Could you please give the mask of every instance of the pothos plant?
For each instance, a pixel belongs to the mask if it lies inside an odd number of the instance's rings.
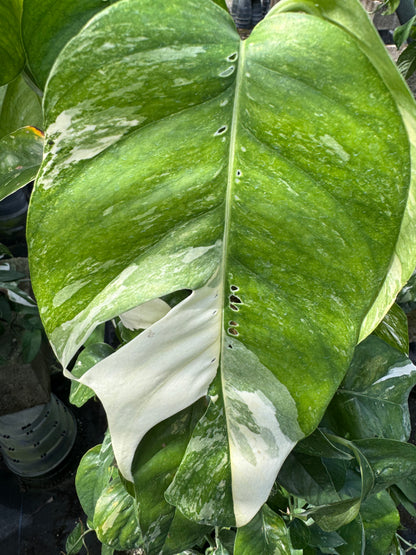
[[[410,432],[407,397],[416,375],[408,359],[405,319],[393,302],[416,266],[415,177],[413,166],[416,125],[414,101],[358,0],[284,0],[274,7],[246,41],[241,41],[223,2],[208,0],[135,0],[66,2],[0,2],[0,26],[5,25],[3,83],[13,83],[23,69],[27,95],[43,90],[44,151],[30,204],[27,234],[32,281],[45,329],[66,375],[76,383],[71,396],[79,404],[95,393],[105,406],[110,434],[83,457],[76,479],[77,490],[89,522],[107,551],[139,547],[144,553],[316,553],[399,553],[397,503],[411,509],[416,499],[416,448],[406,442]],[[115,351],[101,343],[88,343],[71,372],[66,368],[97,326],[120,316],[122,322],[143,332],[131,334],[119,326],[128,341]],[[27,180],[13,146],[3,177],[9,192]],[[29,133],[37,145],[40,137],[30,126]],[[79,546],[79,527],[71,541]]]

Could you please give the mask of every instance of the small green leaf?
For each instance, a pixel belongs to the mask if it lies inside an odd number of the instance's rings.
[[[35,178],[42,160],[43,148],[43,134],[37,129],[33,127],[24,127],[13,132],[0,139],[0,200],[1,200],[27,184]]]
[[[370,497],[363,503],[360,511],[363,522],[365,533],[365,552],[374,555],[386,555],[390,554],[390,549],[395,537],[396,532],[400,524],[400,519],[399,514],[393,501],[387,492],[383,491]]]
[[[2,102],[0,99],[0,138],[26,126],[31,126],[39,129],[43,129],[43,119],[41,103],[41,98],[31,89],[22,76],[20,76],[3,87],[4,92]]]
[[[397,48],[401,47],[403,43],[407,41],[411,33],[413,27],[416,20],[416,14],[404,24],[400,26],[396,27],[393,33],[393,38]]]
[[[251,555],[255,554],[270,555],[289,555],[292,553],[289,533],[282,518],[275,513],[265,504],[257,515],[245,526],[238,528],[235,542],[234,555]]]
[[[397,61],[398,69],[405,79],[409,79],[416,69],[416,45],[414,41],[407,46],[399,56]]]
[[[22,71],[25,62],[25,58],[21,42],[20,29],[22,10],[22,0],[8,0],[0,2],[0,58],[1,62],[0,69],[0,85],[6,84],[12,80]]]
[[[397,9],[400,3],[400,0],[384,0],[384,2],[382,6],[382,11],[383,15],[390,15],[394,13]]]
[[[110,345],[103,343],[96,343],[94,344],[90,344],[81,352],[76,361],[72,372],[75,377],[79,378],[87,371],[98,362],[113,353],[114,349]],[[87,401],[95,395],[93,391],[88,387],[74,380],[71,383],[71,387],[69,399],[72,404],[79,407],[83,406]]]
[[[66,541],[66,555],[75,555],[79,553],[83,547],[83,543],[84,527],[80,520],[75,527],[69,535]]]
[[[328,532],[334,531],[354,520],[359,514],[361,502],[360,498],[351,498],[353,499],[344,500],[325,506],[310,511],[311,516],[323,531]]]
[[[345,545],[345,541],[339,532],[331,531],[333,532],[327,532],[323,530],[316,524],[312,524],[309,528],[310,534],[310,538],[309,542],[311,547],[315,547],[320,549],[324,553],[336,553],[335,547],[337,549],[342,546]],[[347,554],[351,555],[351,553]],[[339,529],[342,530],[343,528]]]
[[[105,437],[102,445],[98,445],[89,450],[82,458],[79,464],[75,480],[76,491],[82,507],[89,520],[93,521],[96,503],[102,492],[110,482],[113,471],[113,464],[114,458],[109,433]]]

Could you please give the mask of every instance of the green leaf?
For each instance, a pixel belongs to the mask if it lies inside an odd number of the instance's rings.
[[[34,329],[32,330],[25,330],[22,335],[22,359],[24,363],[29,363],[35,358],[39,351],[42,343],[42,331],[39,329]]]
[[[112,476],[113,470],[112,466],[114,458],[109,435],[107,434],[102,445],[97,445],[91,449],[84,455],[79,464],[75,480],[76,491],[82,507],[88,518],[92,523],[97,501],[101,494],[110,482]]]
[[[332,480],[330,473],[321,458],[297,453],[291,453],[283,465],[278,476],[278,482],[288,491],[292,494],[305,500],[314,505],[322,505],[339,501],[340,497]]]
[[[0,103],[0,138],[21,128],[26,126],[30,126],[43,129],[43,120],[41,104],[41,99],[29,86],[23,77],[19,76],[13,81],[3,87],[4,92],[3,99]]]
[[[0,2],[0,57],[1,61],[0,72],[0,85],[6,84],[14,79],[22,70],[24,66],[25,60],[20,34],[20,26],[23,0],[7,0]]]
[[[185,451],[191,432],[203,410],[204,404],[200,402],[155,426],[142,440],[137,451],[133,464],[133,472],[135,493],[139,508],[139,519],[143,537],[143,543],[147,553],[175,553],[180,549],[193,546],[198,540],[211,531],[211,528],[201,527],[183,517],[175,507],[167,503],[164,496],[165,491],[171,482]]]
[[[363,9],[354,1],[329,3],[336,8],[333,22],[325,13],[327,2],[313,3],[313,14],[303,13],[306,2],[296,2],[297,13],[284,13],[293,3],[281,2],[256,28],[248,40],[241,42],[229,14],[209,0],[170,1],[156,11],[152,0],[121,0],[96,15],[61,51],[50,74],[44,100],[46,131],[45,155],[32,198],[28,226],[32,278],[48,334],[64,366],[97,325],[150,300],[186,288],[194,292],[159,321],[79,379],[95,391],[106,408],[117,461],[124,476],[131,480],[131,464],[138,442],[151,427],[205,395],[219,364],[218,409],[213,418],[219,434],[217,442],[206,419],[200,442],[207,446],[208,460],[221,460],[221,481],[201,486],[206,454],[194,438],[171,487],[182,493],[188,473],[196,478],[179,510],[194,520],[207,505],[209,488],[216,504],[208,511],[214,521],[223,513],[240,527],[251,520],[266,500],[282,463],[297,441],[313,431],[346,372],[359,334],[368,334],[380,322],[416,263],[407,245],[414,242],[413,209],[408,201],[411,172],[409,135],[415,126],[413,100],[384,50]]]
[[[142,539],[138,517],[138,509],[134,499],[126,490],[117,471],[113,475],[110,483],[101,493],[95,506],[93,524],[96,533],[99,540],[103,543],[117,550],[125,550],[142,546]]]
[[[407,318],[405,313],[399,305],[395,303],[380,323],[378,327],[374,330],[373,334],[380,338],[391,346],[407,355],[409,354],[409,347],[408,324]]]
[[[373,437],[388,438],[407,441],[410,435],[411,426],[408,405],[408,398],[410,391],[416,383],[416,368],[406,356],[388,345],[377,337],[370,336],[357,347],[349,370],[341,386],[335,395],[326,412],[325,421],[337,434],[352,439],[369,438]]]
[[[371,555],[389,555],[392,543],[394,542],[395,534],[400,524],[399,514],[393,501],[387,492],[383,491],[375,495],[368,498],[362,505],[361,512],[365,533],[365,553],[371,553]]]
[[[337,532],[345,542],[344,544],[337,547],[337,554],[342,555],[350,555],[352,553],[359,555],[364,554],[365,540],[365,532],[361,517],[359,515],[355,520],[337,530]]]
[[[101,555],[113,555],[115,551],[115,549],[107,545],[103,544],[101,547]]]
[[[1,200],[27,184],[35,178],[42,160],[43,146],[43,134],[37,129],[33,127],[24,127],[0,139],[0,200]]]
[[[400,484],[401,481],[409,481],[416,485],[416,446],[412,444],[390,439],[366,439],[355,441],[355,443],[369,462],[374,472],[375,480],[375,487],[373,491],[377,492],[385,489],[394,484]]]
[[[397,48],[400,48],[408,39],[412,30],[414,23],[416,20],[416,15],[411,18],[404,24],[400,26],[396,27],[393,33],[393,38]]]
[[[246,525],[238,529],[235,542],[234,555],[251,555],[254,553],[260,553],[263,555],[288,555],[292,553],[288,530],[282,518],[273,512],[266,504],[257,515]]]
[[[103,343],[93,343],[95,344],[90,344],[81,352],[76,361],[73,368],[72,373],[75,377],[79,378],[99,361],[112,354],[114,350],[110,345]],[[84,405],[90,398],[94,397],[94,392],[89,388],[76,381],[71,381],[71,391],[70,389],[69,401],[76,406],[80,407]]]
[[[394,13],[397,9],[400,3],[400,0],[384,0],[383,5],[383,15],[390,15]]]
[[[79,521],[74,528],[67,538],[65,548],[67,555],[75,555],[79,553],[83,547],[83,541],[84,529],[83,525],[81,521]]]
[[[310,532],[309,528],[301,519],[295,518],[289,525],[289,532],[290,536],[291,544],[294,549],[302,549],[310,545]]]
[[[36,0],[24,0],[24,5],[22,21],[22,35],[30,70],[40,88],[43,89],[52,66],[58,54],[69,40],[78,33],[81,29],[95,14],[117,0],[60,0],[59,4],[52,0],[44,0],[40,3]]]
[[[399,56],[397,62],[398,68],[401,73],[405,79],[409,79],[416,69],[416,45],[413,41],[405,48]]]

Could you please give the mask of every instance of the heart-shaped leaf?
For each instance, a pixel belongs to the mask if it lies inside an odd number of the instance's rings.
[[[408,245],[414,239],[410,149],[415,125],[413,100],[387,56],[363,10],[355,1],[307,2],[282,2],[261,22],[247,41],[241,42],[228,13],[209,0],[170,1],[155,8],[153,0],[121,0],[96,15],[61,52],[52,69],[45,92],[46,147],[29,214],[29,241],[32,277],[45,325],[57,355],[65,366],[96,325],[145,302],[180,289],[192,289],[194,293],[130,343],[84,374],[80,381],[95,390],[106,408],[117,461],[124,476],[131,479],[131,465],[136,447],[149,428],[205,395],[218,367],[217,385],[208,411],[196,429],[169,493],[186,516],[205,523],[223,513],[240,527],[251,520],[267,498],[280,466],[296,442],[314,429],[347,370],[356,342],[378,324],[416,263]],[[203,487],[205,455],[222,462],[218,479]],[[191,471],[196,489],[183,490]]]

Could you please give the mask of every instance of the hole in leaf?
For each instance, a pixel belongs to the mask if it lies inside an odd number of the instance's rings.
[[[238,323],[232,320],[230,321],[229,322],[229,326],[234,326],[232,327],[238,326]]]
[[[236,172],[236,176],[239,177],[243,174],[242,173],[241,170],[237,170]]]
[[[223,134],[227,131],[228,127],[225,125],[221,127],[215,132],[214,136],[218,136]]]
[[[234,304],[240,304],[242,303],[241,299],[237,296],[233,294],[232,293],[229,297],[230,302]]]
[[[228,332],[230,335],[237,336],[239,335],[238,331],[234,328],[228,328]]]
[[[228,347],[230,349],[234,348],[232,346],[232,345],[229,344]]]
[[[231,291],[237,291],[239,290],[238,286],[234,285],[231,285],[230,287]]]
[[[233,74],[235,69],[235,66],[231,65],[233,66],[230,66],[225,70],[218,75],[221,77],[227,77]]]
[[[239,310],[238,307],[233,304],[231,304],[229,305],[232,310],[234,311],[238,311]]]
[[[238,57],[238,53],[236,52],[234,52],[227,57],[227,61],[232,62],[236,61]]]

